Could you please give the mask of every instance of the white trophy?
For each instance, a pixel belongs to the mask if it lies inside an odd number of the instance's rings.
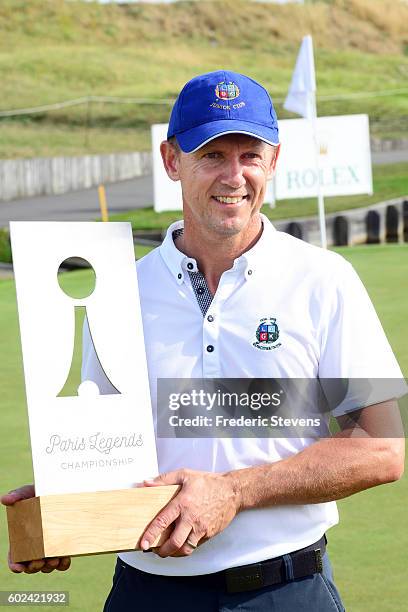
[[[136,549],[141,535],[152,519],[177,491],[178,487],[137,487],[143,480],[157,475],[157,462],[149,386],[131,228],[129,223],[94,223],[12,222],[10,226],[24,368],[36,497],[21,501],[7,509],[11,555],[14,562],[54,556],[68,556]],[[70,371],[74,350],[76,311],[78,307],[84,309],[98,367],[102,369],[107,383],[108,392],[91,380],[83,380],[75,394],[66,397],[62,393]],[[70,257],[80,257],[89,262],[95,273],[95,284],[89,295],[78,298],[70,296],[59,286],[58,273],[60,265]],[[33,273],[32,258],[41,264]]]

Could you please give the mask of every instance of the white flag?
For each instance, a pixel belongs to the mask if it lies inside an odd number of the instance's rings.
[[[297,59],[296,64],[288,94],[284,104],[285,109],[296,113],[308,119],[311,119],[316,116],[316,106],[315,101],[316,83],[312,36],[309,35],[304,37],[301,46]]]

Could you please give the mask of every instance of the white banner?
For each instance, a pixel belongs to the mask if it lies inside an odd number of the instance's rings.
[[[317,132],[319,151],[320,182],[324,196],[334,196],[358,194],[373,194],[368,115],[348,115],[346,116],[321,117],[317,118]],[[277,166],[276,183],[276,200],[317,196],[317,176],[314,145],[311,123],[304,119],[279,120],[281,151]]]
[[[168,124],[156,124],[151,126],[152,146],[153,168],[154,204],[154,208],[155,212],[160,212],[168,210],[182,210],[182,195],[180,182],[175,182],[169,179],[164,168],[160,152],[160,143],[167,138],[167,134]],[[265,197],[265,203],[274,204],[273,189],[273,182],[269,181]]]
[[[169,179],[163,165],[160,150],[160,146],[161,142],[167,139],[167,134],[168,124],[156,124],[151,127],[153,166],[154,207],[155,212],[160,212],[168,210],[182,210],[182,195],[180,182],[175,182]]]

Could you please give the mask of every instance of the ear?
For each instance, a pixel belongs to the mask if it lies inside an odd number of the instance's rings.
[[[274,175],[276,170],[276,166],[280,152],[281,146],[281,144],[278,144],[275,150],[274,156],[272,160],[271,159],[271,163],[268,174],[268,179],[272,179]]]
[[[176,181],[180,180],[179,171],[179,165],[180,151],[171,143],[167,141],[163,141],[160,146],[160,150],[163,162],[163,164],[167,174],[171,180]]]

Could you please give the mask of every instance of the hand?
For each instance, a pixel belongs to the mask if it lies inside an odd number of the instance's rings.
[[[183,485],[179,492],[160,512],[154,519],[141,537],[140,543],[142,550],[148,550],[160,535],[172,525],[173,530],[167,539],[153,550],[161,557],[190,555],[194,549],[187,543],[187,539],[196,546],[214,536],[227,527],[239,510],[240,504],[240,497],[232,479],[228,473],[221,474],[182,469],[161,475],[152,480],[144,481],[144,486],[155,486],[177,484]]]
[[[22,573],[24,572],[30,574],[38,572],[49,573],[55,569],[61,571],[65,571],[70,567],[71,561],[70,557],[38,559],[22,563],[14,563],[11,561],[10,552],[8,554],[8,565],[10,570],[15,573]],[[18,501],[31,498],[35,496],[34,485],[26,485],[4,495],[0,498],[0,502],[6,506],[11,506]]]

